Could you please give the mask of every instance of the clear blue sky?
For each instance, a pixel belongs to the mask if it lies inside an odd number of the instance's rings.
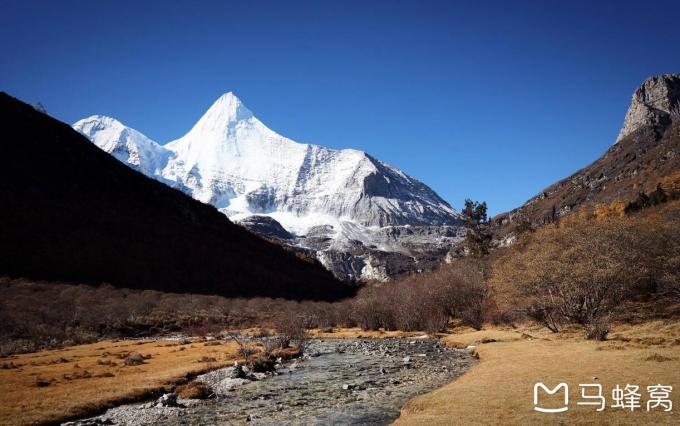
[[[362,149],[425,182],[457,208],[466,197],[488,201],[492,214],[516,207],[544,187],[593,161],[614,142],[634,88],[649,75],[680,71],[680,1],[633,2],[613,1],[458,2],[278,1],[161,2],[143,1],[0,1],[0,89],[30,103],[41,101],[52,116],[70,123],[92,114],[109,114],[163,144],[184,134],[221,93],[233,90],[268,127],[295,140],[337,148]]]

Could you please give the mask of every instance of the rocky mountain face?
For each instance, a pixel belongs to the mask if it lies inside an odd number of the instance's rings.
[[[315,260],[298,256],[279,245],[265,241],[231,222],[214,208],[132,170],[94,146],[87,139],[67,125],[4,93],[0,93],[0,127],[4,130],[0,145],[0,154],[6,161],[0,172],[0,276],[90,284],[108,283],[115,286],[138,289],[154,289],[168,292],[216,294],[231,297],[276,297],[302,299],[335,300],[352,295],[356,288],[337,280]],[[98,137],[108,133],[114,137],[104,141],[116,158],[123,159],[133,168],[147,172],[157,170],[166,158],[156,154],[165,152],[140,134],[125,128],[116,121],[99,118],[81,122],[81,129]]]
[[[396,274],[432,267],[432,256],[438,259],[461,238],[457,212],[427,186],[394,167],[363,152],[351,149],[335,150],[316,145],[298,143],[269,130],[233,93],[226,93],[215,102],[186,135],[163,146],[109,117],[93,116],[79,121],[72,126],[102,149],[136,170],[176,188],[198,200],[212,205],[233,220],[259,235],[314,254],[324,265],[342,279],[371,279],[386,280]]]
[[[680,119],[680,74],[666,74],[645,80],[641,86],[634,92],[630,106],[625,117],[623,126],[616,141],[618,142],[638,129],[644,127],[656,127],[663,126],[674,120]]]
[[[634,200],[640,192],[650,193],[666,178],[676,176],[680,173],[680,74],[667,74],[646,79],[634,93],[620,133],[615,143],[596,161],[563,180],[551,185],[529,200],[523,206],[493,218],[498,243],[512,241],[515,227],[521,222],[530,222],[534,227],[549,223],[585,204],[608,203],[618,199],[625,202]]]
[[[315,257],[336,276],[345,279],[357,277],[369,280],[387,281],[393,277],[412,272],[418,272],[436,269],[450,254],[452,247],[457,247],[466,235],[463,227],[446,225],[396,226],[377,227],[362,231],[360,239],[351,239],[352,231],[347,223],[342,224],[345,228],[339,235],[330,224],[311,227],[304,235],[299,236],[285,232],[278,222],[266,216],[251,216],[238,223],[253,232],[266,238],[294,248],[300,252]]]

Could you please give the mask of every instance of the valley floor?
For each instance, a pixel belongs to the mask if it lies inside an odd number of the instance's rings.
[[[652,321],[633,326],[624,324],[615,325],[607,342],[585,341],[579,329],[554,335],[538,327],[490,327],[484,330],[454,329],[453,333],[439,336],[446,345],[459,348],[474,346],[481,360],[460,378],[441,388],[407,401],[396,424],[680,424],[680,321]],[[7,425],[44,423],[88,415],[106,408],[150,397],[169,390],[184,379],[208,370],[231,364],[239,358],[236,344],[231,342],[211,342],[195,339],[190,342],[174,340],[138,341],[134,340],[110,341],[0,358],[0,424]],[[569,411],[557,414],[544,414],[533,410],[533,387],[538,381],[551,388],[563,381],[569,385]],[[612,408],[612,389],[618,384],[623,388],[628,384],[640,385],[641,408],[634,411]],[[322,338],[349,338],[412,337],[419,333],[368,332],[357,329],[312,330],[312,336]],[[667,413],[659,408],[646,412],[647,385],[672,385],[673,412]],[[602,384],[606,409],[599,413],[594,406],[578,406],[577,402],[582,401],[579,384]],[[125,366],[124,358],[135,351],[146,358],[141,365]],[[543,393],[540,400],[555,402],[548,395]]]
[[[615,326],[608,342],[585,341],[581,331],[554,334],[538,329],[495,329],[465,332],[444,337],[445,343],[457,347],[477,345],[480,362],[457,380],[433,392],[414,398],[406,404],[396,425],[463,424],[467,425],[482,424],[524,425],[529,424],[674,424],[680,424],[680,323],[656,321],[634,326],[624,325]],[[569,386],[568,412],[548,414],[534,411],[533,390],[535,382],[542,382],[551,389],[562,381]],[[641,408],[631,411],[612,407],[612,389],[618,384],[623,388],[628,384],[640,386]],[[659,384],[674,386],[670,396],[673,403],[673,412],[663,412],[661,408],[646,412],[647,386]],[[597,413],[595,406],[577,406],[577,402],[583,401],[579,384],[601,384],[606,402],[605,410]],[[539,404],[552,405],[558,398],[539,392]],[[589,388],[586,395],[593,395],[596,390]]]

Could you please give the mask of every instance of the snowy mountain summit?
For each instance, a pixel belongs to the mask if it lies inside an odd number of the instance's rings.
[[[213,205],[233,220],[253,224],[260,217],[279,222],[295,239],[286,243],[315,251],[324,264],[343,278],[388,278],[389,272],[376,275],[375,268],[380,266],[367,263],[370,252],[398,253],[412,259],[420,246],[410,238],[398,238],[395,230],[386,233],[386,228],[415,226],[457,228],[458,213],[427,186],[394,167],[363,152],[351,149],[336,150],[309,144],[298,143],[274,132],[257,119],[233,93],[229,92],[219,97],[186,135],[163,146],[112,118],[93,115],[72,125],[99,147],[135,169],[181,190],[201,201]],[[346,265],[331,267],[328,253],[318,253],[331,250],[335,259],[339,253],[353,253],[349,260],[342,255],[343,262],[359,263],[347,269]],[[437,236],[435,246],[447,245],[452,235],[458,233],[446,228],[446,236]],[[365,248],[357,250],[357,243]]]

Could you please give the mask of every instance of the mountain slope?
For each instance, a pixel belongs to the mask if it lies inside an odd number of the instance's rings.
[[[277,228],[271,226],[272,218],[295,237],[285,243],[316,252],[318,257],[341,278],[361,278],[363,268],[372,271],[384,266],[385,253],[397,253],[400,265],[407,263],[417,269],[417,256],[441,251],[460,236],[449,228],[458,228],[458,213],[426,185],[395,168],[360,151],[349,149],[335,150],[315,145],[297,143],[270,130],[248,110],[232,92],[221,95],[185,136],[162,146],[143,136],[134,140],[133,149],[129,149],[129,139],[119,135],[140,134],[132,129],[120,130],[118,121],[106,117],[94,116],[74,124],[74,128],[85,135],[101,148],[146,174],[182,190],[196,199],[214,206],[233,220],[240,221],[256,232]],[[421,238],[415,244],[408,230],[381,235],[380,229],[404,226],[444,227],[443,233],[434,232],[431,239]],[[130,151],[152,152],[159,156],[159,160],[142,162],[126,153]],[[369,252],[373,252],[374,265],[369,265]],[[351,257],[336,255],[351,252]],[[381,274],[381,279],[387,279],[389,274]],[[277,239],[276,235],[262,234]],[[321,229],[324,236],[318,238]]]
[[[5,94],[0,92],[0,127],[3,133],[0,155],[7,160],[0,170],[0,254],[0,274],[38,279],[93,283],[107,282],[120,287],[156,289],[166,291],[217,294],[227,296],[260,296],[320,299],[328,300],[350,295],[352,289],[337,281],[314,261],[302,261],[276,244],[266,242],[235,225],[213,208],[131,170],[94,146],[70,127]],[[149,152],[155,153],[155,147],[135,133],[121,132],[125,147],[134,147],[121,155],[139,159],[139,168],[155,164],[156,158],[145,159],[146,151],[135,151],[134,145],[151,145]]]
[[[680,74],[667,74],[646,79],[633,94],[631,104],[626,115],[622,129],[616,142],[595,162],[545,189],[518,208],[493,218],[498,236],[502,238],[510,233],[519,222],[528,221],[537,226],[551,222],[584,204],[609,203],[615,200],[632,201],[642,192],[648,193],[654,190],[662,179],[680,173]]]

